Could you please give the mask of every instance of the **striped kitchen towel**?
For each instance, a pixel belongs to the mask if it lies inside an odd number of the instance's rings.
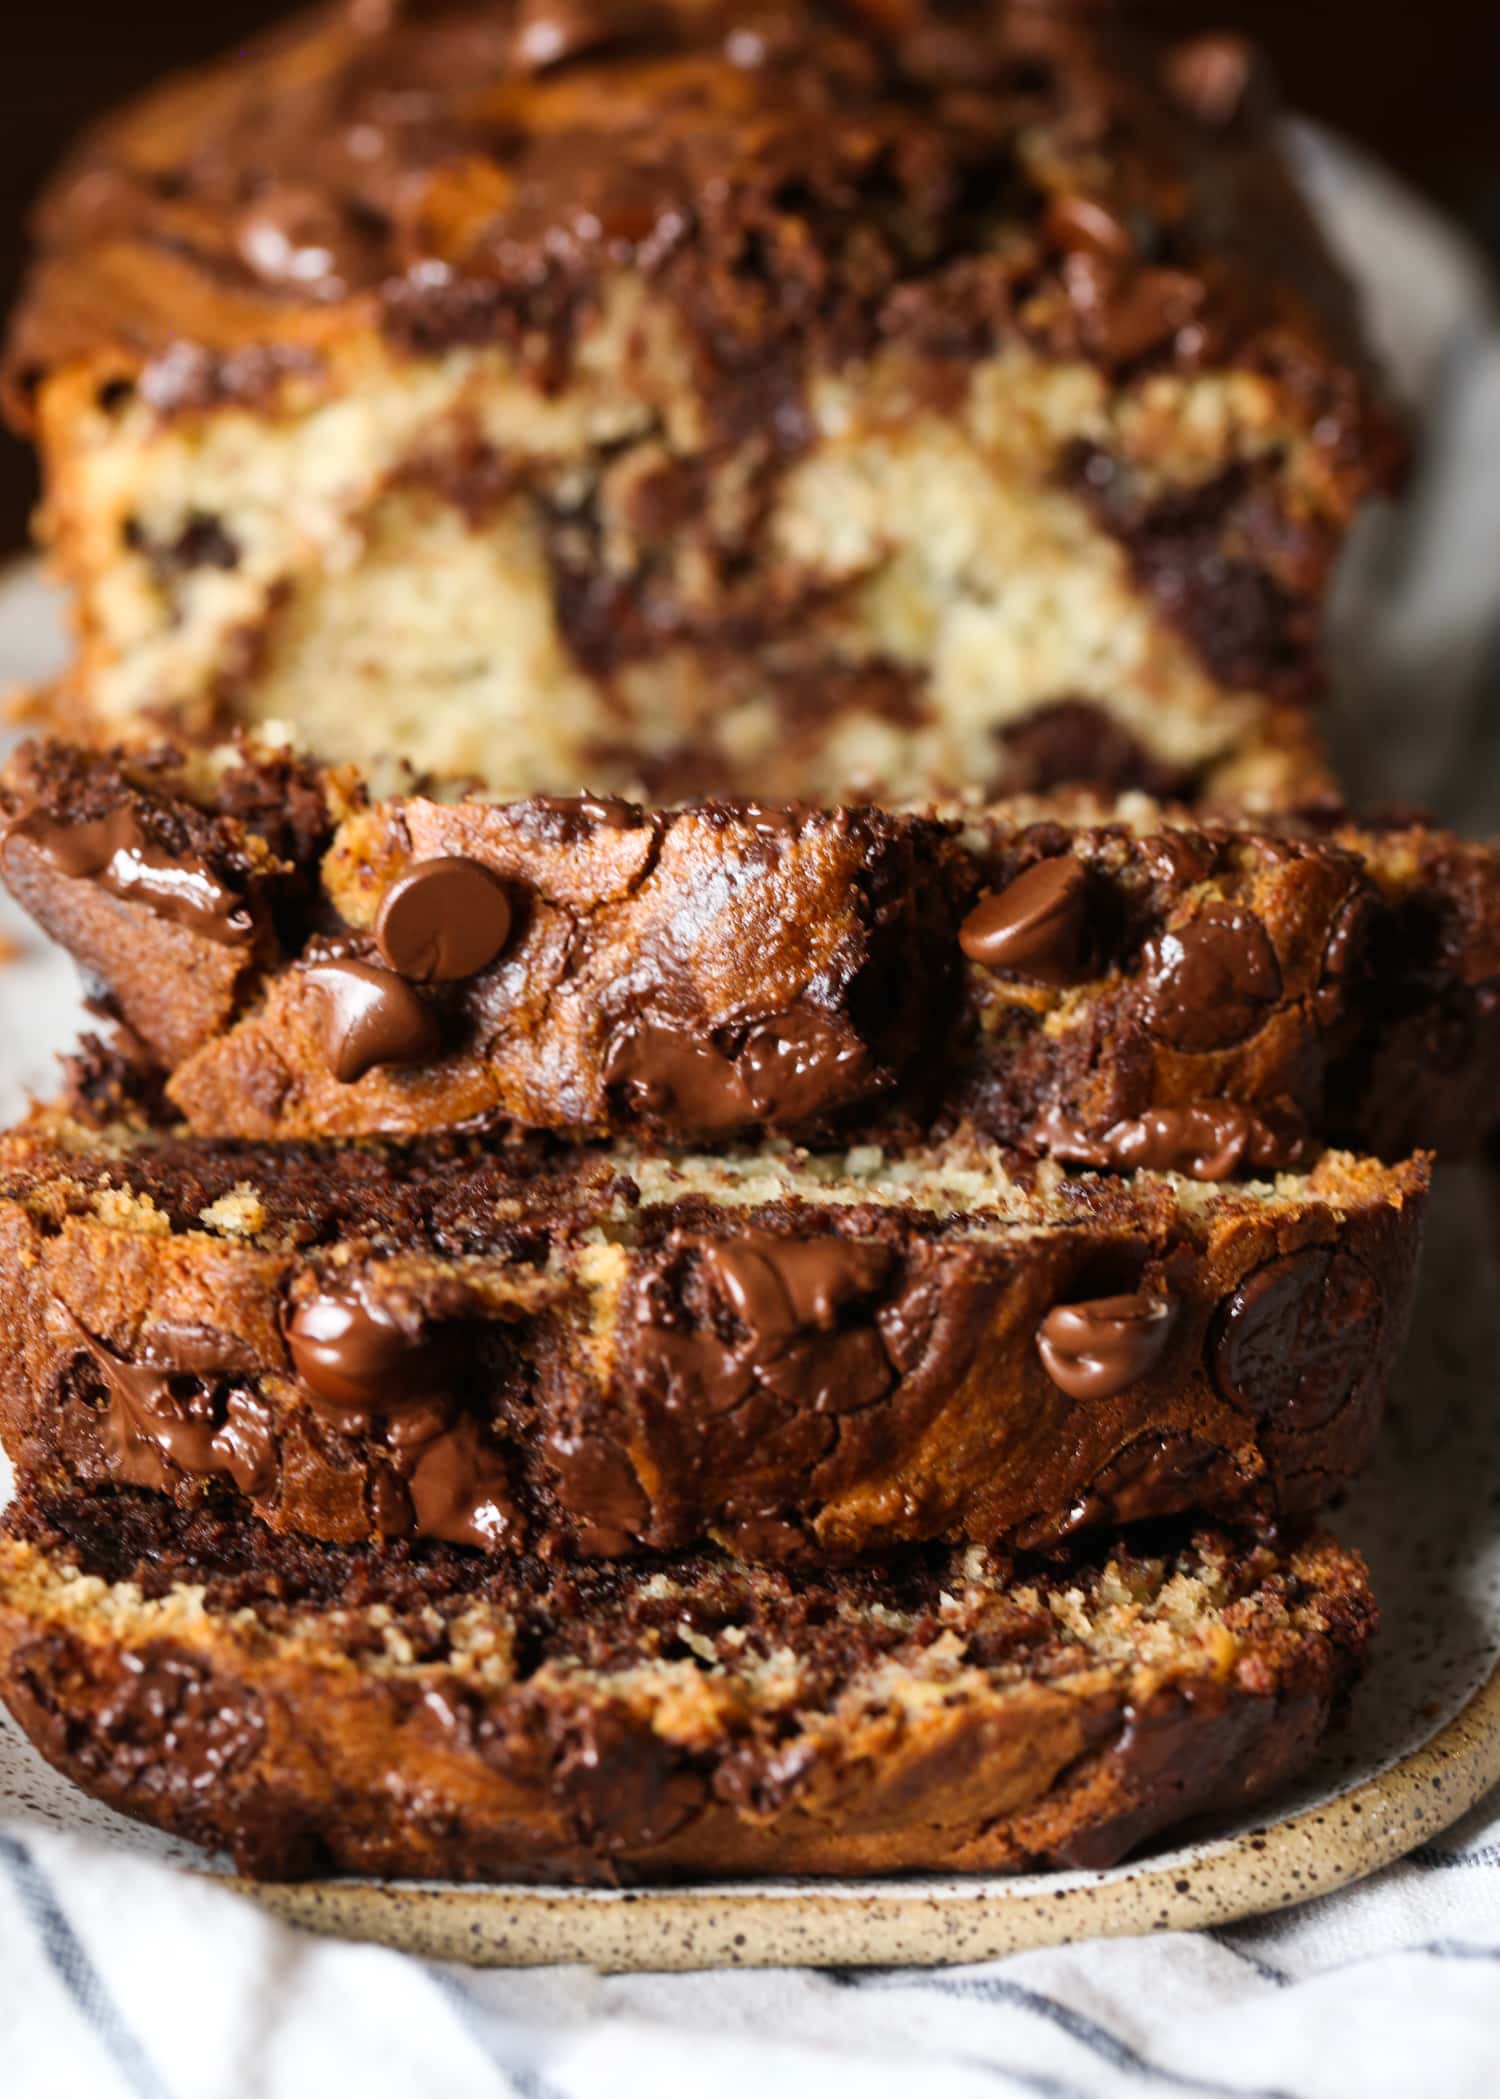
[[[13,2099],[411,2099],[766,2099],[825,2099],[834,2086],[861,2099],[1168,2099],[1493,2099],[1500,2090],[1500,1796],[1449,1836],[1363,1886],[1268,1920],[1166,1939],[1099,1941],[952,1970],[804,1970],[602,1977],[576,1969],[480,1972],[305,1936],[207,1880],[77,1839],[39,1831],[0,1838],[0,2089]]]

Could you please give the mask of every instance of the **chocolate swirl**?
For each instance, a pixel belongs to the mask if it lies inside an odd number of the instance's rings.
[[[92,881],[122,900],[140,903],[155,915],[219,944],[240,945],[252,940],[255,923],[242,895],[197,855],[170,852],[149,838],[133,808],[124,804],[98,819],[72,823],[35,810],[16,819],[0,842],[0,865],[9,857],[17,841],[25,840],[65,877]]]

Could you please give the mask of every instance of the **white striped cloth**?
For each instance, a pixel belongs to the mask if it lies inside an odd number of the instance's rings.
[[[1097,1941],[955,1970],[809,1970],[602,1977],[571,1969],[480,1972],[305,1936],[207,1881],[56,1834],[0,1837],[0,2088],[12,2099],[404,2099],[728,2099],[826,2099],[830,2077],[854,2099],[1145,2099],[1492,2099],[1500,2089],[1500,1798],[1443,1840],[1361,1887],[1268,1920],[1171,1939]]]

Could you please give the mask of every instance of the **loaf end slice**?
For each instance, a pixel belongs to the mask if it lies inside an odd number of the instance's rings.
[[[1362,1667],[1377,1619],[1360,1557],[1319,1535],[1274,1551],[1205,1530],[1055,1563],[1012,1562],[980,1552],[923,1555],[844,1574],[774,1575],[703,1557],[596,1575],[296,1546],[278,1563],[236,1526],[187,1519],[131,1495],[21,1502],[0,1551],[0,1692],[41,1753],[98,1799],[274,1878],[343,1872],[479,1881],[620,1881],[1106,1866],[1188,1819],[1241,1812],[1304,1769]]]

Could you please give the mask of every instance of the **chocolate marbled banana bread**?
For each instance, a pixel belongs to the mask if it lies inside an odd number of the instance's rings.
[[[841,1874],[1107,1865],[1188,1817],[1243,1810],[1303,1768],[1360,1670],[1377,1621],[1362,1561],[1324,1536],[1272,1551],[1211,1532],[1109,1545],[1065,1564],[1018,1563],[978,1550],[911,1554],[878,1569],[785,1575],[698,1557],[607,1570],[479,1560],[441,1547],[397,1555],[279,1540],[243,1521],[190,1516],[128,1491],[24,1497],[0,1546],[0,1695],[43,1754],[96,1797],[272,1878],[341,1871],[479,1880],[667,1881],[712,1875]]]
[[[996,1151],[958,1144],[890,1159],[871,1147],[834,1159],[777,1149],[712,1157],[632,1151],[542,1153],[445,1147],[259,1147],[86,1130],[44,1114],[0,1143],[0,1430],[20,1466],[49,1485],[153,1487],[190,1509],[251,1509],[273,1528],[340,1542],[431,1537],[508,1554],[614,1556],[714,1543],[763,1561],[832,1560],[927,1539],[1042,1546],[1091,1527],[1192,1509],[1259,1521],[1321,1507],[1366,1461],[1408,1322],[1428,1177],[1421,1161],[1393,1169],[1331,1153],[1309,1174],[1214,1188],[1162,1174],[1072,1177],[1051,1163],[1010,1174]]]
[[[407,796],[373,803],[350,771],[323,773],[262,752],[129,762],[45,744],[21,752],[0,795],[0,872],[48,932],[65,942],[151,1066],[168,1073],[166,1108],[203,1134],[260,1140],[419,1134],[481,1126],[703,1142],[768,1131],[842,1143],[869,1134],[888,1144],[951,1128],[1097,1167],[1158,1166],[1212,1180],[1296,1166],[1330,1140],[1397,1158],[1418,1147],[1472,1152],[1500,1122],[1500,853],[1406,821],[1362,826],[1337,814],[1208,820],[1131,795],[1111,803],[1064,795],[939,812],[727,802],[658,809],[589,797],[504,804]],[[117,1116],[119,1065],[98,1057],[79,1077]]]
[[[473,772],[507,793],[638,785],[649,795],[1035,787],[1078,775],[1169,791],[1304,791],[1319,764],[1305,706],[1321,687],[1320,632],[1329,576],[1355,511],[1390,480],[1401,449],[1367,374],[1348,298],[1277,155],[1274,105],[1252,50],[1221,36],[1166,51],[1094,7],[817,0],[767,7],[703,0],[345,0],[154,94],[85,141],[39,211],[39,256],[9,349],[9,397],[44,456],[46,537],[78,600],[82,654],[62,704],[97,736],[284,720],[327,754]]]

